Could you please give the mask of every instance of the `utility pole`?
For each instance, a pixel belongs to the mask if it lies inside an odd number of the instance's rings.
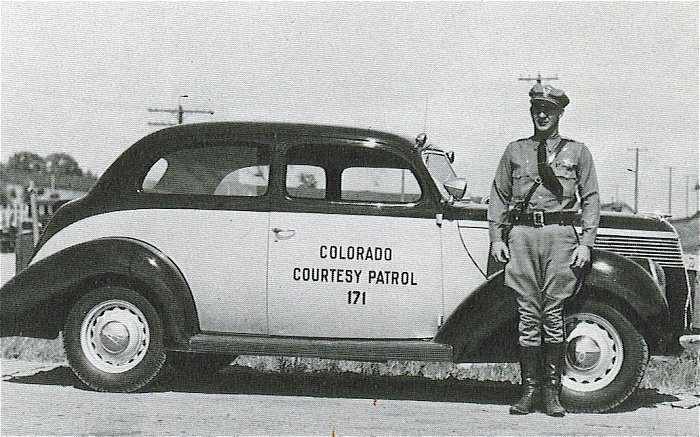
[[[30,202],[31,218],[32,226],[33,246],[36,247],[39,239],[39,217],[37,197],[37,189],[34,180],[30,180],[28,189],[30,196]],[[20,223],[20,234],[22,231]]]
[[[177,114],[178,120],[178,124],[183,124],[183,117],[184,113],[194,113],[214,115],[214,112],[209,110],[187,110],[183,109],[180,99],[190,97],[187,95],[183,95],[178,97],[178,109],[147,108],[149,112],[161,112],[172,113]],[[169,126],[176,125],[173,123],[153,122],[149,122],[148,125],[165,126]]]
[[[526,81],[535,81],[540,84],[542,83],[542,80],[556,80],[560,79],[556,76],[550,77],[543,77],[539,71],[536,77],[521,77],[517,80]]]
[[[635,150],[635,166],[634,170],[628,168],[627,170],[635,174],[634,193],[634,213],[637,214],[638,212],[638,184],[639,180],[638,176],[639,162],[639,151],[646,151],[649,149],[641,149],[638,147],[633,148],[629,148],[628,150]]]
[[[689,210],[689,183],[690,175],[686,175],[685,180],[685,188],[686,186],[685,195],[686,216],[686,217],[690,217]]]
[[[668,200],[668,211],[669,217],[672,213],[672,172],[673,168],[671,165],[669,168],[669,179]]]

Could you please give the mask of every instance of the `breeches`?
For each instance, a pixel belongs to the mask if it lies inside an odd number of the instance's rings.
[[[524,346],[539,346],[543,340],[547,343],[560,343],[564,341],[563,310],[563,303],[566,298],[571,296],[576,292],[579,285],[578,274],[570,265],[573,253],[578,245],[578,236],[573,226],[549,225],[542,227],[514,226],[510,232],[508,240],[510,259],[505,268],[505,285],[516,291],[519,311],[519,345]]]

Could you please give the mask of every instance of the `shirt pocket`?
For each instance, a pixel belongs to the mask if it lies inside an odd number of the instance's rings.
[[[554,168],[554,173],[563,187],[563,197],[575,197],[577,181],[576,165],[565,161],[556,161]]]
[[[532,183],[533,179],[525,168],[520,167],[513,170],[512,174],[513,186],[513,199],[517,201],[518,200],[523,200],[530,187]]]

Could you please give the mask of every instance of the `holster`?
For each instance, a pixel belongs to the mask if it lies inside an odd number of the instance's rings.
[[[519,202],[511,206],[506,214],[506,219],[504,223],[503,230],[503,241],[507,242],[509,234],[516,220],[526,209],[529,199],[528,197],[527,201]]]
[[[541,183],[539,176],[522,201],[517,202],[510,206],[508,211],[506,214],[506,221],[504,222],[503,233],[502,237],[504,242],[508,243],[508,236],[517,218],[527,210],[527,207],[532,196]]]

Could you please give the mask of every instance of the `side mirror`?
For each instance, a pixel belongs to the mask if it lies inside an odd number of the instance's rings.
[[[454,151],[450,151],[446,153],[446,156],[451,164],[454,163],[455,157],[455,153]]]
[[[444,183],[444,186],[447,191],[454,199],[458,200],[462,199],[466,191],[467,183],[466,179],[462,178],[455,178],[449,180]]]

